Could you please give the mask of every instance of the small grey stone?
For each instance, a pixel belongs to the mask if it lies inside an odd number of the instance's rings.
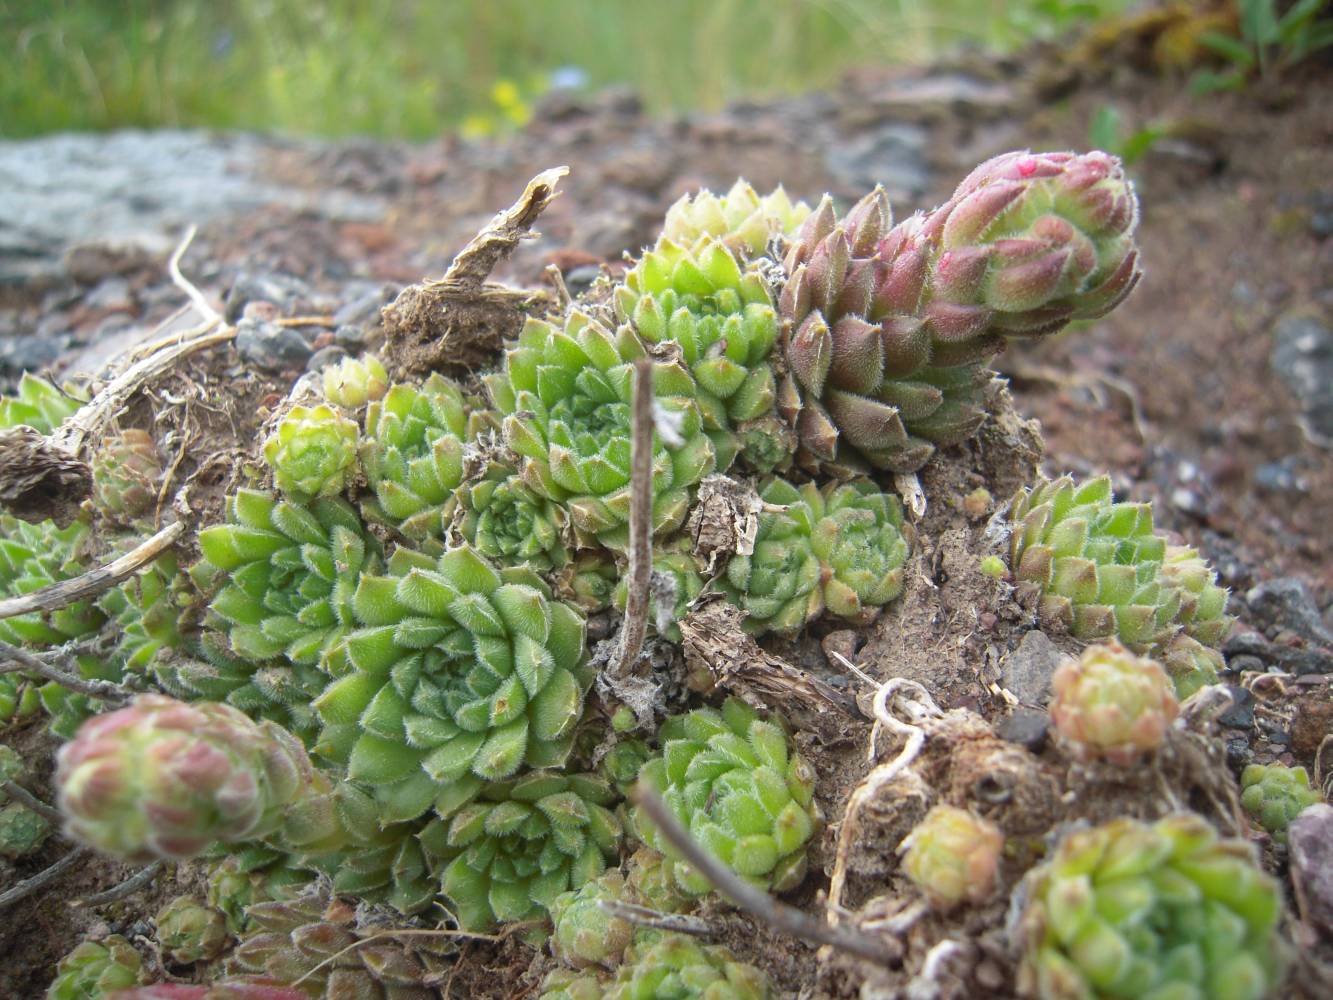
[[[318,372],[347,358],[349,353],[341,347],[336,345],[329,345],[315,352],[309,359],[306,365],[307,372]]]
[[[1002,685],[1017,697],[1021,703],[1029,705],[1043,705],[1048,697],[1051,676],[1062,661],[1063,656],[1046,635],[1039,630],[1031,630],[1024,635],[1018,647],[1007,655],[1002,666]]]
[[[350,352],[357,352],[363,348],[367,339],[366,331],[362,327],[350,324],[344,324],[337,327],[334,332],[334,343]]]
[[[1308,492],[1308,484],[1297,470],[1297,465],[1290,457],[1279,461],[1265,463],[1256,468],[1254,476],[1256,486],[1269,492],[1302,494]]]
[[[1309,807],[1292,820],[1288,828],[1288,842],[1292,879],[1305,917],[1329,936],[1333,936],[1333,806],[1320,803]]]
[[[55,362],[61,355],[73,345],[73,337],[67,333],[54,334],[39,333],[0,340],[0,375],[19,375],[26,371],[36,373]]]
[[[601,269],[598,265],[585,264],[573,268],[563,276],[570,295],[577,297],[588,291],[601,273]]]
[[[1034,709],[1019,707],[1014,710],[1012,714],[1000,721],[996,728],[997,734],[1004,740],[1019,744],[1034,752],[1039,752],[1047,741],[1049,726],[1049,717],[1046,712]]]
[[[1279,577],[1259,584],[1248,591],[1245,596],[1252,622],[1265,628],[1285,629],[1316,645],[1333,646],[1333,633],[1326,626],[1319,608],[1305,583],[1296,577]]]
[[[1234,769],[1242,769],[1254,761],[1254,753],[1247,736],[1237,736],[1225,740],[1225,749],[1227,764]]]
[[[1267,667],[1276,668],[1295,675],[1333,674],[1333,651],[1309,646],[1302,647],[1270,642],[1261,635],[1253,632],[1239,632],[1229,637],[1223,644],[1222,652],[1230,663],[1239,655],[1255,657]]]
[[[930,188],[931,174],[927,161],[928,131],[920,126],[894,122],[889,122],[855,132],[826,147],[825,160],[830,173],[843,185],[856,191],[866,191],[882,183],[890,198],[910,201],[919,197]]]
[[[333,319],[338,326],[351,325],[373,329],[381,325],[381,311],[383,307],[393,301],[400,292],[400,286],[390,283],[384,283],[349,300],[334,312]]]
[[[108,277],[99,283],[83,301],[91,309],[125,312],[134,311],[134,298],[125,277]]]
[[[1323,442],[1333,442],[1333,329],[1316,314],[1304,311],[1288,312],[1278,320],[1273,331],[1273,349],[1270,356],[1270,366],[1286,383],[1301,405],[1310,435]]]
[[[1255,700],[1253,694],[1248,690],[1239,686],[1228,685],[1227,689],[1232,699],[1231,707],[1219,717],[1217,721],[1224,726],[1237,729],[1249,729],[1255,724],[1254,707]]]
[[[310,288],[298,278],[280,273],[256,273],[242,270],[236,277],[227,293],[224,303],[224,314],[227,322],[235,324],[241,317],[247,304],[257,301],[270,302],[279,307],[279,311],[287,311],[301,299],[310,297]]]
[[[238,353],[248,362],[266,371],[281,372],[304,367],[314,352],[311,346],[296,328],[282,326],[249,317],[244,317],[236,324],[237,332],[235,343]]]

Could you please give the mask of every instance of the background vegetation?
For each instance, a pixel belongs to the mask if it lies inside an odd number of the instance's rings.
[[[655,112],[716,109],[730,100],[833,86],[847,69],[863,64],[924,61],[962,43],[1003,49],[1127,7],[1131,0],[681,0],[651,3],[607,0],[412,0],[382,4],[346,0],[0,0],[0,26],[9,53],[0,68],[0,136],[22,136],[57,130],[148,126],[207,126],[328,135],[365,134],[423,139],[450,128],[481,135],[523,123],[535,97],[553,84],[594,88],[617,83],[632,85]]]

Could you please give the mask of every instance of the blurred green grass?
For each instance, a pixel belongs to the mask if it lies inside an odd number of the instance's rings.
[[[1006,49],[1035,36],[1058,34],[1082,21],[1123,9],[1130,0],[567,0],[229,0],[0,0],[0,28],[10,54],[0,65],[0,136],[23,136],[58,130],[170,126],[240,128],[335,136],[357,134],[423,139],[453,128],[480,135],[523,124],[536,97],[560,76],[577,77],[589,88],[629,83],[655,113],[716,109],[737,98],[770,96],[832,86],[849,68],[869,64],[921,62],[963,43]]]

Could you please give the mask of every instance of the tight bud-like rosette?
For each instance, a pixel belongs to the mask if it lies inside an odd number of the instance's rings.
[[[615,792],[605,780],[592,775],[536,772],[513,780],[487,786],[478,799],[460,808],[450,819],[436,819],[420,834],[427,853],[445,862],[441,884],[462,927],[477,931],[504,922],[541,917],[567,890],[576,890],[600,875],[617,853],[622,833],[620,823],[608,806],[615,801]]]
[[[760,495],[767,503],[785,508],[761,513],[754,553],[731,557],[723,585],[731,599],[750,614],[744,625],[751,632],[793,632],[824,611],[864,625],[901,592],[904,566],[910,550],[899,499],[879,492],[870,482],[830,483],[821,489],[811,482],[798,488],[778,478],[766,484]]]
[[[1161,648],[1177,634],[1182,603],[1179,589],[1165,584],[1160,575],[1167,544],[1154,530],[1150,504],[1114,501],[1109,476],[1078,485],[1068,476],[1023,490],[1013,499],[1009,516],[1013,529],[1010,544],[1010,566],[1019,584],[1033,584],[1040,592],[1039,615],[1043,622],[1064,627],[1076,638],[1087,641],[1116,637],[1134,652],[1145,653]]]
[[[1068,661],[1055,671],[1051,681],[1053,696],[1048,710],[1060,742],[1080,761],[1103,758],[1121,766],[1129,766],[1159,747],[1179,710],[1173,683],[1157,662],[1132,654],[1117,642],[1089,646],[1078,659]]]
[[[765,416],[775,407],[776,381],[767,360],[778,338],[779,324],[768,289],[756,269],[742,271],[733,255],[720,242],[706,242],[691,250],[665,240],[643,257],[615,291],[618,317],[631,323],[641,337],[652,344],[675,344],[699,386],[698,398],[706,427],[718,448],[718,468],[726,468],[737,449],[730,427]]]
[[[381,399],[388,388],[388,376],[382,363],[374,355],[365,355],[359,359],[347,358],[325,370],[322,377],[324,397],[331,403],[349,409],[357,409],[368,402]]]
[[[567,516],[563,507],[546,497],[537,494],[508,466],[496,466],[481,480],[464,484],[456,493],[457,505],[454,521],[459,534],[485,556],[507,565],[526,564],[535,571],[544,572],[565,566],[570,557],[565,542]]]
[[[254,490],[242,489],[226,500],[227,524],[205,528],[198,536],[204,559],[190,572],[205,593],[221,584],[210,604],[209,625],[226,634],[234,654],[256,663],[284,656],[294,664],[328,664],[339,652],[339,641],[353,624],[350,602],[361,574],[378,569],[378,549],[353,508],[344,500],[326,497],[303,506]]]
[[[150,434],[140,429],[128,429],[116,437],[104,439],[101,447],[93,455],[93,502],[99,513],[115,524],[127,527],[152,512],[158,503],[159,483],[163,470],[156,443]]]
[[[1322,801],[1322,795],[1310,785],[1308,774],[1303,767],[1288,767],[1279,763],[1269,765],[1251,764],[1241,774],[1242,800],[1245,811],[1282,844],[1287,841],[1287,828],[1292,820],[1308,807]]]
[[[554,928],[550,948],[555,956],[573,968],[596,966],[613,968],[619,964],[633,937],[633,925],[621,917],[615,916],[599,905],[602,901],[615,902],[628,900],[625,880],[619,871],[608,871],[578,889],[563,893],[554,900],[550,910]]]
[[[366,505],[367,515],[389,523],[414,542],[441,538],[444,532],[443,510],[463,478],[463,448],[468,422],[465,399],[456,385],[436,373],[419,386],[396,384],[380,399],[372,401],[367,409],[360,458],[376,500]]]
[[[448,943],[417,937],[397,938],[394,934],[361,928],[357,908],[342,900],[316,892],[289,900],[258,903],[246,911],[252,928],[229,957],[226,968],[242,982],[252,976],[269,985],[292,984],[300,995],[318,1000],[423,1000],[438,995],[431,985],[447,965]]]
[[[321,847],[321,836],[336,842],[343,837],[332,818],[315,815],[319,801],[328,791],[328,783],[314,768],[294,736],[271,723],[256,723],[232,707],[214,703],[185,704],[160,695],[143,695],[129,707],[89,720],[59,753],[56,777],[60,805],[70,835],[110,855],[131,860],[192,858],[215,841],[237,842],[264,838],[279,832],[305,847]]]
[[[738,961],[728,949],[720,945],[703,944],[689,936],[673,933],[648,936],[631,948],[612,985],[605,994],[606,1000],[645,1000],[650,997],[665,1000],[689,1000],[697,997],[706,1000],[767,1000],[773,993],[768,977],[756,967]]]
[[[1277,934],[1283,898],[1278,883],[1259,868],[1247,843],[1220,839],[1204,819],[1191,814],[1177,814],[1149,825],[1125,818],[1066,836],[1052,858],[1029,876],[1022,926],[1025,942],[1019,989],[1047,1000],[1110,1000],[1129,997],[1200,997],[1257,1000],[1273,995],[1282,980],[1284,951]]]
[[[903,842],[903,871],[922,890],[933,905],[946,910],[964,902],[983,903],[994,894],[1001,855],[1004,847],[1004,836],[994,824],[966,810],[946,805],[934,806]]]
[[[763,197],[746,181],[738,179],[725,195],[719,196],[706,189],[682,196],[668,210],[660,238],[690,248],[706,240],[718,240],[743,260],[752,260],[762,256],[776,237],[791,235],[810,214],[811,208],[803,200],[793,204],[781,185]]]
[[[669,809],[700,845],[756,886],[777,891],[794,888],[805,877],[806,847],[822,819],[813,798],[815,775],[808,763],[792,750],[787,734],[778,724],[760,719],[756,712],[737,698],[729,698],[720,710],[705,708],[668,719],[661,728],[662,755],[646,763],[639,780],[662,796]],[[674,860],[674,851],[644,813],[636,808],[633,819],[642,840],[668,858],[677,884],[686,892],[699,896],[709,891],[710,883],[684,860]]]
[[[1229,593],[1217,583],[1217,574],[1192,546],[1167,546],[1164,557],[1161,576],[1164,583],[1175,588],[1181,596],[1181,607],[1177,617],[1186,635],[1207,647],[1221,647],[1234,620],[1226,611]]]
[[[216,958],[226,947],[228,939],[225,917],[223,913],[190,896],[180,896],[171,901],[158,912],[155,918],[157,940],[167,958],[172,962],[187,964]]]
[[[789,276],[779,306],[790,327],[785,347],[790,372],[779,405],[797,429],[807,457],[819,463],[836,460],[840,441],[877,467],[909,471],[925,463],[936,446],[966,440],[984,420],[982,391],[990,378],[984,367],[1008,337],[1052,333],[1072,320],[1100,316],[1122,301],[1138,279],[1137,253],[1132,242],[1138,204],[1117,160],[1105,154],[1011,154],[988,161],[970,175],[945,205],[892,227],[888,203],[881,189],[868,195],[840,223],[827,199],[802,225],[784,259]]]
[[[522,476],[534,491],[566,506],[576,532],[617,550],[627,545],[630,501],[631,419],[633,360],[646,355],[644,346],[626,325],[614,334],[581,313],[573,313],[562,330],[541,321],[529,320],[515,347],[506,354],[505,371],[486,380],[496,406],[503,414],[506,443],[521,457]],[[714,444],[705,432],[694,378],[678,361],[653,363],[654,404],[665,420],[675,423],[680,444],[670,445],[655,432],[653,450],[653,532],[660,535],[676,530],[685,520],[692,487],[717,466]]]
[[[355,465],[357,456],[358,428],[356,422],[341,415],[327,404],[312,407],[294,406],[284,415],[264,444],[263,453],[265,461],[273,471],[275,485],[284,495],[299,503],[305,503],[317,497],[333,497],[342,492]]]
[[[111,935],[100,941],[84,941],[61,959],[56,968],[56,975],[46,994],[47,1000],[86,1000],[108,996],[115,991],[133,986],[145,978],[142,959],[138,951],[124,938],[118,935]]]
[[[521,767],[559,766],[568,757],[589,679],[585,672],[584,619],[574,608],[552,599],[545,584],[524,566],[499,570],[469,546],[448,550],[438,560],[400,548],[389,561],[387,576],[363,575],[352,603],[361,627],[346,639],[347,658],[354,670],[333,683],[315,703],[326,724],[318,749],[347,764],[350,778],[373,785],[387,820],[413,819],[434,804],[446,813],[439,800],[513,774]]]
[[[29,426],[43,434],[48,434],[80,409],[80,400],[69,395],[42,378],[26,372],[20,378],[16,397],[0,396],[0,430],[23,425]]]

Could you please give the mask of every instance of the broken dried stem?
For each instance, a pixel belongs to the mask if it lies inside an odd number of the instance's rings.
[[[629,525],[629,554],[626,609],[614,660],[609,668],[610,677],[619,679],[627,676],[642,647],[646,633],[649,609],[649,589],[652,558],[651,544],[652,492],[653,379],[652,362],[642,358],[635,362],[631,464],[631,503]]]
[[[69,905],[74,908],[85,908],[102,905],[124,898],[149,885],[163,869],[163,862],[155,861],[110,889],[81,899],[70,901]]]
[[[71,690],[109,701],[120,703],[131,697],[134,692],[111,681],[84,678],[78,675],[68,673],[37,658],[23,650],[0,640],[0,673],[26,672],[45,678]]]
[[[717,928],[708,921],[700,917],[684,914],[665,913],[640,905],[612,899],[598,901],[599,908],[610,915],[639,926],[700,936],[716,934]]]
[[[896,965],[902,958],[902,948],[894,940],[872,937],[850,927],[836,926],[817,919],[776,899],[746,882],[696,843],[658,796],[651,790],[640,785],[634,797],[668,842],[723,895],[761,921],[786,934],[843,951],[882,966]]]
[[[174,543],[186,529],[183,523],[176,522],[165,527],[127,553],[110,562],[69,580],[61,581],[31,593],[0,601],[0,620],[27,613],[53,611],[104,592],[128,578]]]
[[[61,813],[51,806],[39,799],[26,789],[12,780],[4,782],[0,787],[5,793],[30,810],[55,824],[62,824],[64,819]]]
[[[34,893],[58,878],[85,858],[90,852],[87,848],[77,847],[49,867],[38,874],[17,883],[0,895],[0,909],[6,908]]]

